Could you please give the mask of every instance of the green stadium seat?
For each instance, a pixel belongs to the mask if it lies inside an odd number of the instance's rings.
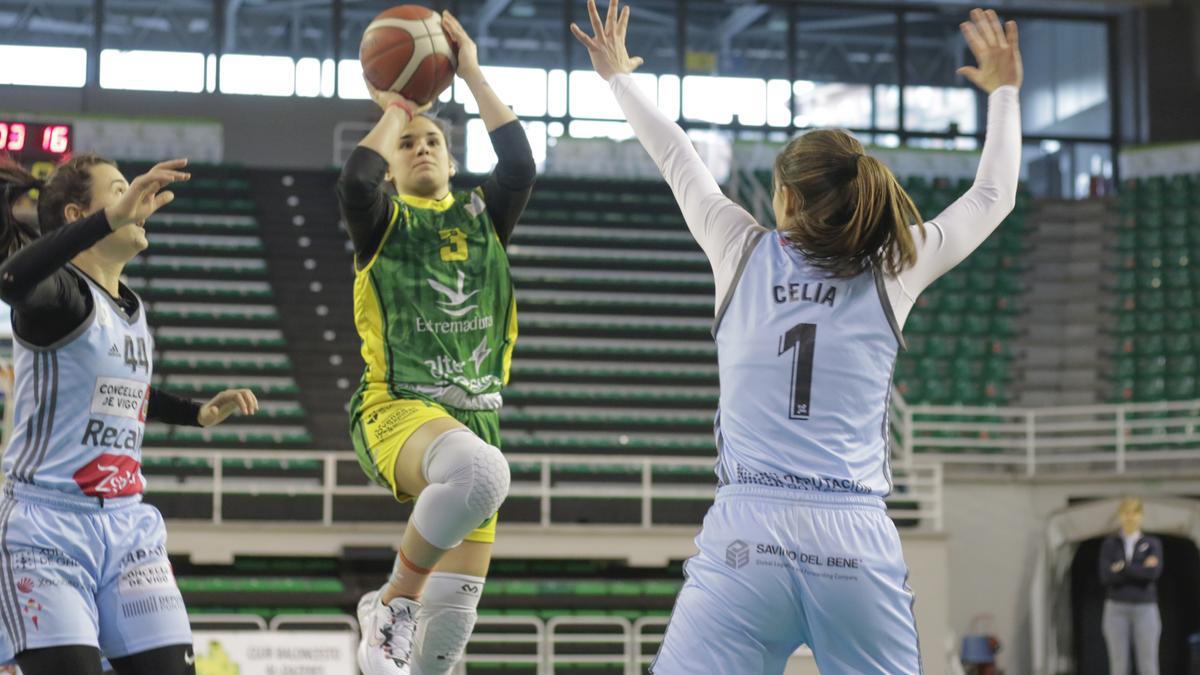
[[[948,313],[938,313],[934,322],[934,330],[939,333],[947,335],[953,335],[963,331],[963,321],[960,315]]]
[[[1196,383],[1196,378],[1190,374],[1182,374],[1169,377],[1166,383],[1166,398],[1173,400],[1185,400],[1195,398],[1200,392],[1197,388]]]
[[[1187,311],[1177,312],[1170,312],[1166,314],[1166,329],[1172,333],[1185,333],[1193,331],[1196,327],[1194,312]]]
[[[1122,380],[1127,379],[1131,379],[1135,377],[1138,371],[1135,359],[1122,356],[1117,359],[1115,363],[1114,373],[1117,378]]]
[[[1114,332],[1119,335],[1131,335],[1136,333],[1138,324],[1137,316],[1130,312],[1118,314],[1114,328]]]
[[[1137,315],[1138,321],[1138,331],[1142,333],[1161,333],[1165,330],[1166,323],[1165,314],[1158,312],[1141,312]]]
[[[1144,402],[1162,400],[1166,392],[1166,385],[1164,377],[1140,377],[1135,381],[1134,390],[1134,400]]]
[[[1200,352],[1200,338],[1195,338],[1189,334],[1174,334],[1163,337],[1163,352],[1172,355],[1177,355],[1194,354]]]
[[[1168,294],[1167,301],[1168,307],[1172,310],[1192,310],[1196,308],[1200,308],[1200,303],[1197,303],[1197,296],[1200,295],[1200,285],[1192,285],[1195,287],[1184,288],[1178,289]]]
[[[1137,216],[1137,224],[1139,228],[1144,229],[1161,230],[1166,224],[1166,217],[1160,201],[1155,200],[1155,203],[1146,205],[1140,210]]]
[[[1161,376],[1166,373],[1167,358],[1163,355],[1157,355],[1139,358],[1137,364],[1137,374],[1142,377]]]

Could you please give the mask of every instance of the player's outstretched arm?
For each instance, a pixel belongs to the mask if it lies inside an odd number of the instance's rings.
[[[233,414],[252,415],[257,413],[259,409],[259,404],[256,397],[250,389],[227,389],[217,394],[201,406],[197,418],[200,426],[207,427],[222,423]]]
[[[587,49],[596,72],[608,82],[636,135],[672,189],[689,229],[708,257],[719,278],[725,260],[736,256],[741,242],[749,232],[760,228],[749,213],[725,196],[692,145],[687,135],[678,125],[667,119],[637,87],[629,75],[644,62],[640,57],[630,57],[625,46],[625,38],[630,16],[630,8],[618,9],[618,0],[610,0],[606,20],[602,23],[594,0],[588,0],[588,11],[593,32],[590,36],[573,23],[570,30]]]
[[[383,236],[391,213],[390,199],[382,188],[386,180],[388,165],[387,158],[399,144],[404,130],[413,117],[429,108],[430,104],[420,106],[394,92],[377,90],[367,81],[367,87],[372,99],[383,110],[380,119],[352,152],[342,169],[336,187],[341,213],[359,261],[367,260],[372,256]]]
[[[144,225],[147,218],[173,200],[173,193],[163,188],[173,183],[189,180],[191,175],[184,171],[187,159],[176,159],[159,163],[146,173],[136,177],[118,201],[105,209],[65,225],[37,238],[10,256],[0,264],[0,299],[21,311],[32,313],[43,311],[58,312],[62,310],[61,300],[65,286],[73,285],[73,278],[59,275],[62,268],[76,256],[94,245],[114,231],[132,224]]]
[[[971,188],[931,221],[925,238],[915,237],[919,247],[917,263],[900,275],[906,289],[916,295],[964,259],[984,241],[1013,209],[1018,188],[1022,139],[1021,132],[1019,89],[1024,78],[1016,22],[1010,21],[1003,26],[995,11],[974,9],[970,20],[959,26],[978,65],[961,67],[958,72],[989,95],[986,137],[976,178]]]
[[[222,391],[206,402],[201,403],[190,398],[176,395],[157,387],[150,387],[147,400],[146,419],[171,425],[180,425],[206,427],[221,423],[234,413],[249,415],[255,414],[260,407],[255,395],[248,389],[230,389]]]

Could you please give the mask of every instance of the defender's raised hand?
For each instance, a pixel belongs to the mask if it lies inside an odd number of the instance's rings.
[[[116,204],[111,205],[105,209],[107,219],[112,229],[116,230],[130,224],[142,224],[153,213],[173,200],[174,195],[171,191],[162,189],[172,183],[190,180],[190,173],[183,171],[187,164],[187,159],[175,159],[158,163],[146,173],[135,178]]]
[[[594,69],[606,81],[619,73],[631,73],[644,63],[642,58],[629,56],[624,43],[631,9],[627,6],[622,9],[618,8],[618,0],[609,0],[606,20],[602,23],[594,0],[588,0],[588,11],[594,35],[589,36],[575,24],[570,25],[572,33],[588,50]]]
[[[965,77],[985,92],[989,94],[1001,86],[1012,85],[1019,88],[1023,81],[1023,67],[1019,47],[1017,23],[1011,20],[1002,25],[995,11],[975,8],[970,15],[972,19],[959,25],[969,47],[977,62],[977,66],[965,66],[957,70],[958,74]]]

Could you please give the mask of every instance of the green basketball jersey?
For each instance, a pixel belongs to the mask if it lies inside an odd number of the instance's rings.
[[[422,395],[459,408],[498,408],[498,393],[507,382],[517,333],[516,307],[507,256],[485,208],[481,190],[453,193],[438,201],[405,196],[394,200],[391,220],[375,257],[355,273],[354,314],[366,366],[354,407],[367,408],[382,401]]]

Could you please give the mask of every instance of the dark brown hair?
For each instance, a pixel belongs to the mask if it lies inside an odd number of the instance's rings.
[[[808,132],[790,141],[775,161],[776,189],[786,190],[791,198],[789,207],[778,226],[780,233],[816,266],[835,277],[845,278],[857,275],[870,265],[878,265],[892,277],[916,261],[916,247],[908,226],[916,223],[924,235],[923,221],[916,206],[887,166],[875,158],[865,154],[862,144],[847,132],[836,129],[821,129]]]
[[[60,165],[46,178],[44,187],[40,191],[38,201],[38,219],[41,232],[46,233],[66,224],[65,207],[71,203],[85,208],[92,203],[92,179],[90,168],[99,165],[109,165],[117,168],[116,162],[89,153],[75,156]]]
[[[41,182],[10,158],[0,154],[0,220],[0,262],[37,236],[36,228],[17,219],[13,211],[14,206],[18,199],[27,193],[41,186]]]

